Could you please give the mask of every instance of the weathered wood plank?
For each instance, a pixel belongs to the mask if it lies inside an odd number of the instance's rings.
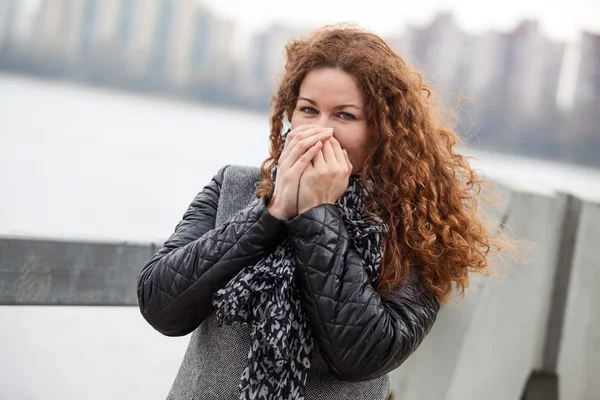
[[[136,280],[141,268],[150,258],[157,248],[152,245],[138,245],[128,244],[41,240],[21,238],[0,238],[0,305],[115,305],[130,306],[137,305]]]

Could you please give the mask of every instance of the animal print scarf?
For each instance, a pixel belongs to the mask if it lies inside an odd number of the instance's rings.
[[[252,326],[251,341],[247,365],[242,373],[239,387],[241,400],[257,399],[264,400],[285,399],[304,400],[307,375],[310,368],[313,343],[309,324],[301,305],[294,275],[295,259],[290,239],[286,238],[273,252],[254,265],[247,266],[222,289],[215,294],[213,301],[219,325],[239,323]],[[369,194],[356,175],[352,175],[346,190],[336,203],[353,244],[354,249],[362,259],[363,265],[373,282],[377,280],[382,251],[382,233],[385,226],[378,220],[363,214],[363,207]]]

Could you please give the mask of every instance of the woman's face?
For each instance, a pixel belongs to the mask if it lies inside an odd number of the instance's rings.
[[[312,124],[321,127],[328,127],[333,128],[333,135],[347,152],[353,167],[353,173],[361,170],[367,155],[369,142],[368,124],[365,115],[363,96],[353,76],[343,71],[333,68],[315,69],[309,72],[301,83],[298,100],[291,119],[291,125],[292,129],[304,124]]]

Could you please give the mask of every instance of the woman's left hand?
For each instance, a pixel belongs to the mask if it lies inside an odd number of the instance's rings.
[[[349,178],[352,172],[353,168],[346,151],[342,149],[338,141],[333,136],[328,140],[324,141],[321,149],[309,164],[301,176],[298,194],[298,213],[301,213],[309,209],[319,205],[328,203],[332,204],[336,202],[344,192],[348,186]]]

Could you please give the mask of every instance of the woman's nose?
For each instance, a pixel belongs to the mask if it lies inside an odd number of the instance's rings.
[[[323,115],[322,114],[316,124],[319,128],[334,128],[333,125],[328,117],[329,116]]]

